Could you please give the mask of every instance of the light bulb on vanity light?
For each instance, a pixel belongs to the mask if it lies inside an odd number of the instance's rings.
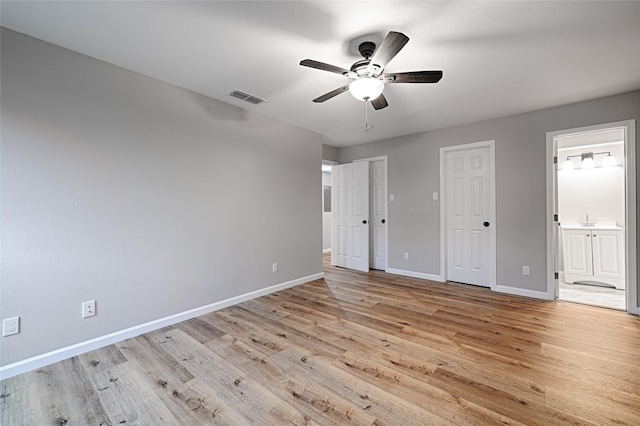
[[[574,170],[573,161],[568,158],[562,163],[561,170]]]
[[[581,165],[581,169],[595,168],[594,167],[596,166],[592,157],[586,157],[582,160]]]
[[[603,168],[604,167],[617,166],[617,162],[615,158],[615,157],[610,154],[608,154],[604,159],[602,163]]]

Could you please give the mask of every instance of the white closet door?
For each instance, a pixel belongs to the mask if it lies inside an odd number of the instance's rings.
[[[332,167],[333,194],[332,192],[334,219],[334,245],[332,253],[332,264],[365,272],[369,270],[369,167],[368,162],[351,163]]]
[[[370,176],[370,212],[371,216],[370,233],[370,265],[371,269],[386,270],[386,234],[385,230],[387,225],[386,210],[386,173],[385,162],[381,160],[369,162]]]
[[[489,226],[496,226],[490,223],[490,153],[489,148],[479,148],[466,150],[446,152],[446,171],[447,259],[447,280],[489,287],[491,283],[490,256],[490,241]]]

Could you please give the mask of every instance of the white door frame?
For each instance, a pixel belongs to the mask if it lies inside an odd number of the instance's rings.
[[[388,231],[390,220],[389,222],[388,207],[388,156],[386,155],[381,156],[359,159],[353,160],[353,162],[364,162],[383,161],[384,168],[385,174],[385,185],[383,197],[384,201],[384,213],[386,220],[386,225],[384,229],[384,237],[385,241],[384,245],[385,255],[384,253],[385,272],[388,272],[389,267],[388,264]]]
[[[455,151],[461,151],[482,148],[488,148],[491,162],[491,166],[489,172],[490,180],[489,209],[490,207],[489,217],[490,226],[489,228],[490,250],[489,256],[490,278],[490,289],[495,292],[497,287],[496,278],[497,265],[496,242],[496,212],[495,195],[496,191],[495,186],[496,182],[495,175],[495,140],[489,140],[480,142],[450,146],[440,148],[440,257],[440,281],[447,282],[447,237],[446,232],[447,226],[446,209],[447,193],[446,195],[445,159],[447,153]]]
[[[635,133],[636,123],[633,119],[628,120],[551,132],[547,132],[546,136],[547,220],[547,297],[550,301],[555,299],[557,286],[555,278],[555,255],[558,248],[554,241],[554,230],[555,222],[553,216],[557,211],[555,196],[557,182],[556,175],[557,164],[554,164],[554,157],[557,157],[557,145],[556,138],[563,135],[587,133],[615,128],[623,128],[625,135],[625,218],[626,224],[624,232],[625,236],[625,256],[626,302],[627,312],[640,316],[640,308],[638,304],[638,291],[636,245],[637,238],[636,229],[637,212],[636,205],[636,138]]]

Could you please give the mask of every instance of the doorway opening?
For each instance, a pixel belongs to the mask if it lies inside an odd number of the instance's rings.
[[[551,248],[553,273],[553,280],[550,286],[555,299],[627,311],[637,314],[637,293],[635,247],[636,208],[635,203],[635,138],[633,134],[635,122],[620,122],[550,133],[546,137],[555,159],[552,169],[552,189],[548,193],[552,198],[553,207]]]
[[[332,167],[338,163],[327,160],[322,160],[322,224],[323,254],[327,254],[331,253],[332,247],[332,214],[331,195],[332,191],[331,176]]]

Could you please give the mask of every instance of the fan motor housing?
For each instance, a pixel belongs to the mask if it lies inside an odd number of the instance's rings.
[[[358,46],[358,51],[359,49],[361,55],[366,58],[369,59],[373,53],[376,49],[376,45],[374,42],[370,41],[367,41],[360,43],[360,46]]]
[[[350,70],[356,73],[358,76],[369,75],[368,68],[368,66],[371,61],[369,59],[365,59],[356,62],[352,65]]]

